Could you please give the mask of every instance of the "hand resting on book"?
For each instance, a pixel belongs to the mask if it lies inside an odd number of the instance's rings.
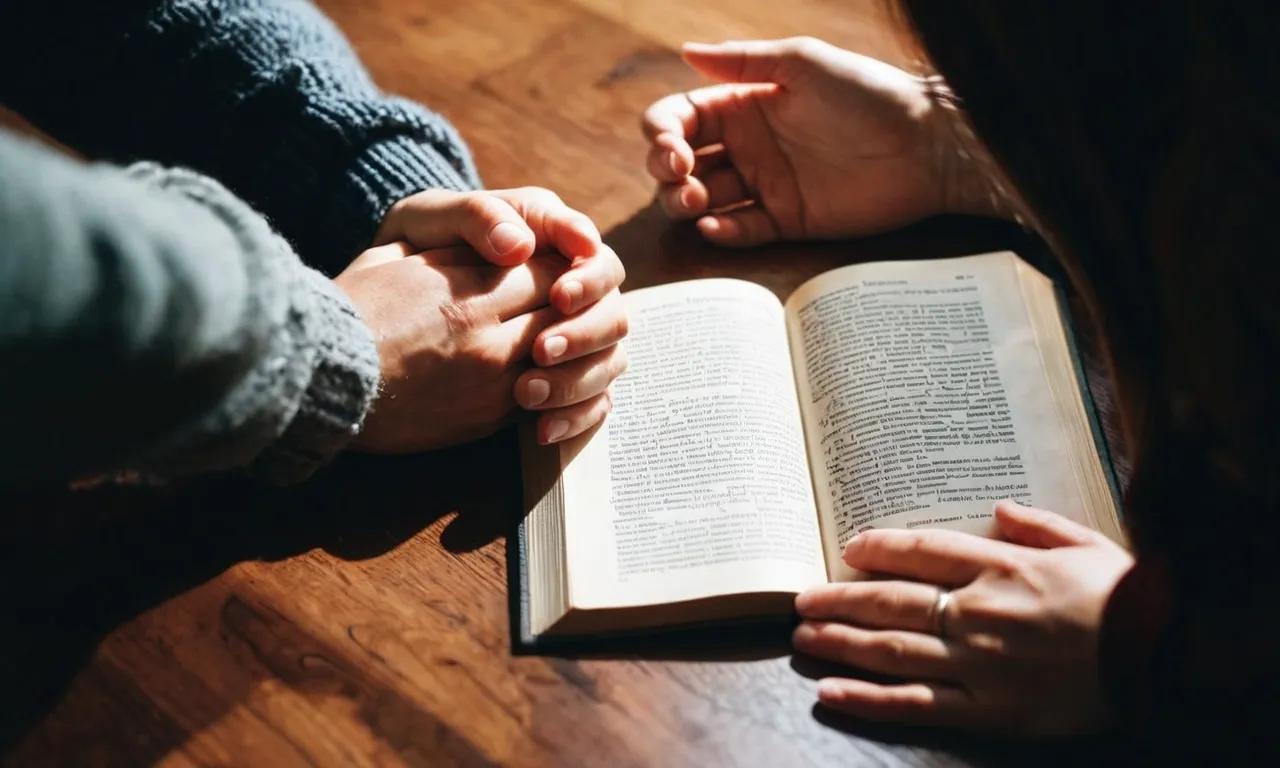
[[[848,544],[844,560],[854,568],[886,579],[821,585],[801,594],[795,603],[803,621],[794,634],[794,644],[801,652],[902,680],[893,685],[837,677],[820,682],[819,699],[829,706],[869,720],[901,722],[1025,736],[1060,736],[1097,730],[1110,722],[1098,670],[1099,630],[1107,597],[1134,560],[1125,550],[1105,536],[1053,513],[1003,502],[995,510],[1005,542],[944,530],[874,530],[858,535]],[[946,601],[937,599],[952,590]]]

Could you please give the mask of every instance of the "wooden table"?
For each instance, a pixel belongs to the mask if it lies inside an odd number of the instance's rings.
[[[1023,746],[997,759],[1009,745],[866,727],[815,711],[813,670],[791,660],[783,637],[706,635],[558,659],[512,654],[504,540],[521,505],[514,437],[505,433],[482,443],[437,455],[393,460],[345,459],[309,488],[267,492],[226,478],[164,491],[110,489],[0,502],[0,749],[13,765],[654,765],[974,765],[1067,762],[1088,754],[1094,745]],[[382,86],[444,111],[471,142],[489,187],[541,184],[594,217],[629,267],[628,289],[688,277],[731,275],[757,280],[783,295],[816,272],[854,260],[959,254],[1026,243],[1009,228],[963,221],[937,221],[901,235],[862,242],[727,253],[708,248],[686,227],[672,227],[652,205],[637,117],[655,97],[699,84],[677,55],[680,41],[809,34],[898,61],[897,48],[876,20],[873,0],[329,0],[322,4],[348,33]]]

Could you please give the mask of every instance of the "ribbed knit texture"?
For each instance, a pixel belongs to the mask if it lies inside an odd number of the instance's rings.
[[[425,188],[469,189],[480,185],[471,157],[451,124],[416,103],[386,95],[375,86],[343,36],[314,6],[302,0],[78,0],[71,2],[0,3],[0,87],[0,100],[59,140],[91,156],[123,163],[145,160],[196,169],[215,178],[264,215],[310,265],[333,276],[367,245],[392,203]]]
[[[80,165],[0,131],[0,435],[0,485],[65,480],[87,473],[128,471],[163,480],[211,471],[246,470],[274,483],[304,480],[341,450],[358,430],[378,391],[380,366],[372,333],[334,282],[306,266],[268,223],[220,184],[193,171],[141,164],[127,170]]]
[[[0,133],[0,396],[0,427],[8,435],[9,449],[0,449],[0,483],[85,471],[134,470],[165,477],[238,467],[280,483],[301,480],[321,466],[357,432],[378,388],[378,359],[370,331],[330,280],[368,245],[392,203],[428,188],[469,189],[480,185],[470,154],[449,122],[418,104],[379,91],[337,28],[306,0],[73,0],[0,3],[0,101],[85,157],[134,166],[130,172],[76,166]]]

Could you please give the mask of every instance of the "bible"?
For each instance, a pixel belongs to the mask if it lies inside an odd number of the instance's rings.
[[[734,279],[698,279],[627,292],[629,369],[612,385],[613,411],[595,430],[559,445],[539,446],[527,428],[520,439],[527,513],[518,533],[519,620],[525,641],[669,629],[690,624],[790,617],[795,594],[820,582],[859,578],[841,559],[849,539],[868,529],[937,527],[995,536],[994,503],[1005,498],[1052,510],[1124,543],[1114,478],[1056,283],[1010,251],[936,260],[868,263],[839,268],[810,279],[783,302],[761,285]]]

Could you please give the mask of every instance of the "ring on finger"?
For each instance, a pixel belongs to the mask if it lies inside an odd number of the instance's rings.
[[[941,639],[946,639],[947,621],[947,611],[954,598],[954,592],[950,589],[939,588],[932,609],[932,621],[934,634]]]

